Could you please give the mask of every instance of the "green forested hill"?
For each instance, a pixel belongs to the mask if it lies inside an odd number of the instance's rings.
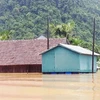
[[[42,34],[45,34],[46,28],[46,19],[48,14],[50,18],[50,23],[57,25],[64,23],[67,23],[73,20],[76,23],[75,28],[73,31],[76,35],[77,36],[86,41],[91,41],[91,36],[93,24],[93,17],[97,18],[96,19],[96,33],[97,41],[99,44],[100,38],[100,0],[0,0],[0,31],[2,32],[6,30],[7,31],[9,31],[14,34],[12,34],[11,39],[27,39],[34,38]]]

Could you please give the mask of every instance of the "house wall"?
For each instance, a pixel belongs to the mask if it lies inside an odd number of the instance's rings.
[[[27,73],[38,72],[42,72],[41,64],[36,64],[38,65],[10,65],[4,66],[0,66],[0,73]]]
[[[72,51],[62,47],[57,47],[55,50],[55,71],[58,72],[79,72],[80,66],[79,58],[79,54],[74,52],[72,52]]]
[[[80,72],[92,72],[92,56],[88,55],[80,55]],[[97,57],[95,55],[94,60],[94,72],[96,72],[97,67],[96,60],[97,62]]]
[[[62,46],[58,46],[54,48],[49,51],[45,52],[42,56],[42,72],[92,72],[92,56],[88,55],[85,55],[79,54],[75,52],[65,48],[61,47]],[[94,60],[94,72],[96,72],[97,68],[96,69],[97,65],[96,62],[97,58],[95,55]]]
[[[55,72],[55,50],[51,50],[46,53],[42,55],[42,72]]]
[[[80,65],[79,58],[79,54],[71,51],[59,46],[60,47],[57,47],[47,52],[42,55],[42,72],[79,72]]]

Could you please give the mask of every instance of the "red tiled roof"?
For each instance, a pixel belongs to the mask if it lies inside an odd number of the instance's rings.
[[[0,41],[0,65],[16,65],[31,64],[39,64],[43,63],[41,61],[41,55],[39,55],[39,54],[47,49],[47,41],[46,39],[40,40],[36,39],[34,40],[16,40],[4,41]],[[50,39],[50,48],[57,45],[57,44],[61,43],[65,43],[65,39]]]

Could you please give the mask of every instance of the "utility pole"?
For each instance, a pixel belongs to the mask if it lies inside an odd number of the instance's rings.
[[[49,49],[49,34],[50,36],[49,31],[49,17],[47,15],[47,49]]]
[[[92,52],[92,73],[94,73],[94,50],[95,38],[95,19],[94,17],[93,24],[93,39]]]

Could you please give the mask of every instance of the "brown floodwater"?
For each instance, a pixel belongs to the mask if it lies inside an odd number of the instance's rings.
[[[0,100],[100,100],[100,71],[96,72],[98,73],[92,74],[43,74],[45,75],[41,74],[23,73],[1,73],[0,76]]]

